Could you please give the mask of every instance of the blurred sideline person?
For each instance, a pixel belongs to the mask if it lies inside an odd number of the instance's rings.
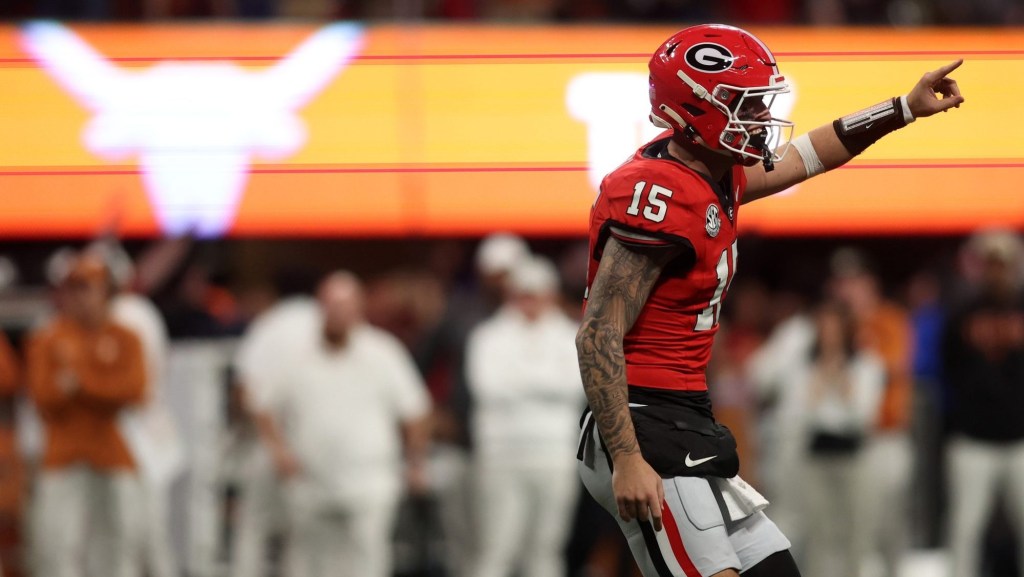
[[[450,297],[445,315],[434,334],[424,340],[424,345],[417,353],[418,364],[431,383],[435,402],[433,419],[434,425],[430,475],[438,503],[438,513],[445,543],[446,570],[453,577],[476,577],[473,573],[477,536],[472,499],[471,455],[473,442],[469,422],[470,402],[465,372],[465,353],[468,336],[472,329],[506,304],[508,297],[508,275],[512,267],[530,255],[530,250],[523,238],[507,233],[494,233],[484,238],[477,247],[473,262],[476,282],[470,287],[459,287]]]
[[[429,397],[410,355],[396,338],[363,322],[363,287],[352,273],[336,271],[323,280],[317,294],[322,321],[312,346],[295,349],[294,354],[277,357],[267,398],[253,400],[260,410],[259,427],[269,446],[277,471],[284,480],[288,520],[286,570],[289,577],[389,577],[392,569],[391,540],[398,503],[403,491],[403,445],[406,484],[411,491],[423,491],[426,485],[424,461],[428,440]]]
[[[148,298],[130,290],[134,273],[133,263],[121,246],[109,239],[91,244],[84,254],[94,255],[106,264],[117,289],[110,303],[111,319],[134,332],[142,344],[147,377],[145,396],[141,405],[122,414],[121,429],[139,469],[145,507],[142,542],[144,566],[151,577],[177,577],[179,573],[170,535],[170,486],[182,471],[184,464],[183,448],[172,416],[167,408],[163,388],[165,381],[169,342],[167,328],[158,309]]]
[[[472,422],[475,468],[475,512],[479,541],[478,559],[472,574],[477,577],[562,577],[565,573],[564,552],[576,504],[579,483],[572,460],[578,438],[577,418],[584,400],[573,342],[578,325],[564,314],[558,303],[559,282],[556,269],[548,260],[538,257],[527,257],[511,268],[508,281],[511,300],[470,334],[466,355],[468,385],[473,403]]]
[[[760,40],[740,29],[719,25],[701,25],[679,31],[657,49],[650,61],[651,120],[670,130],[637,150],[634,156],[603,179],[599,196],[591,209],[589,287],[583,323],[576,339],[581,372],[590,407],[582,419],[579,471],[588,491],[617,519],[645,576],[795,577],[799,575],[787,539],[763,511],[768,501],[738,477],[739,463],[731,434],[714,420],[705,375],[722,303],[737,265],[736,221],[741,204],[766,197],[849,161],[879,139],[916,119],[958,106],[964,101],[954,81],[945,77],[961,64],[957,61],[924,75],[909,93],[843,117],[794,140],[792,155],[781,147],[781,133],[793,125],[771,117],[773,97],[790,91],[770,52]]]
[[[111,320],[110,300],[115,290],[108,268],[95,254],[76,257],[62,285],[62,312],[46,326],[32,335],[27,347],[27,372],[30,395],[44,423],[45,441],[42,469],[35,494],[33,540],[36,556],[37,577],[75,577],[81,575],[87,558],[96,560],[94,577],[134,577],[140,573],[139,545],[143,505],[136,464],[119,429],[119,415],[145,398],[146,372],[143,348],[137,335]]]
[[[761,405],[765,407],[759,423],[762,437],[761,448],[761,481],[767,495],[771,500],[772,518],[791,541],[794,556],[799,560],[804,559],[806,534],[805,505],[807,455],[805,397],[801,388],[793,386],[792,375],[800,371],[799,365],[811,355],[816,336],[815,325],[810,312],[797,312],[776,325],[762,345],[753,353],[749,363],[751,376]]]
[[[877,416],[885,379],[883,363],[874,353],[858,345],[855,324],[848,310],[838,303],[826,302],[819,306],[815,315],[816,341],[792,377],[792,384],[804,398],[806,469],[805,491],[807,536],[806,547],[808,574],[838,577],[859,577],[859,553],[852,538],[860,518],[860,505],[858,501],[857,470],[864,445]]]
[[[25,469],[22,457],[19,452],[16,430],[16,405],[23,391],[23,367],[5,332],[0,331],[0,532],[20,534],[23,521],[23,496],[25,492]],[[0,550],[0,577],[7,571],[9,575],[11,567],[18,567],[18,551],[11,547],[3,546]]]
[[[974,293],[952,314],[943,341],[944,377],[951,393],[951,422],[953,434],[947,444],[949,491],[948,535],[951,551],[951,577],[974,577],[983,573],[981,555],[983,535],[998,495],[1004,491],[1009,514],[1016,522],[1019,555],[1024,552],[1024,421],[1019,414],[1024,402],[1024,251],[1020,237],[1011,231],[993,230],[976,234],[967,244],[967,250],[982,263],[982,275]]]
[[[944,544],[945,494],[944,456],[946,430],[947,398],[941,377],[943,360],[942,353],[943,332],[948,309],[943,301],[943,286],[936,271],[925,269],[914,274],[905,285],[904,291],[912,333],[912,351],[911,373],[914,384],[914,416],[911,435],[914,442],[914,470],[911,482],[911,515],[912,527],[917,530],[913,546],[934,548]]]
[[[247,438],[241,440],[239,500],[231,552],[231,577],[246,577],[266,575],[269,542],[272,536],[280,534],[286,530],[285,508],[281,486],[269,448],[258,434],[256,423],[260,412],[253,399],[274,397],[271,389],[279,380],[272,377],[283,359],[294,358],[297,350],[304,350],[315,346],[322,321],[316,300],[307,296],[294,296],[278,302],[253,321],[241,339],[234,361],[235,376],[245,413]]]
[[[737,443],[737,452],[745,467],[744,477],[752,486],[760,486],[760,457],[758,452],[756,428],[758,415],[757,393],[751,371],[750,361],[765,339],[769,295],[762,285],[755,283],[742,283],[731,289],[731,315],[720,324],[720,335],[716,342],[708,368],[709,392],[716,411],[716,419],[731,431]]]
[[[911,372],[913,337],[909,314],[899,305],[884,298],[876,275],[863,254],[853,249],[843,248],[832,255],[830,289],[833,295],[850,309],[856,322],[860,343],[875,352],[883,360],[886,378],[874,429],[866,440],[858,472],[858,511],[860,515],[852,539],[859,552],[855,557],[859,565],[877,559],[881,561],[885,577],[896,577],[900,560],[908,545],[911,476],[913,471],[913,449],[910,435],[913,395],[913,383]]]

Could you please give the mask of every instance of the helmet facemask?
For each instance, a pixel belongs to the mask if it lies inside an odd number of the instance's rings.
[[[794,124],[790,121],[770,117],[770,109],[777,95],[790,93],[789,86],[781,75],[772,76],[768,86],[743,87],[725,84],[719,84],[709,91],[689,77],[684,71],[678,70],[675,75],[692,89],[694,96],[709,103],[726,118],[726,122],[718,137],[718,147],[714,146],[711,140],[705,138],[706,145],[712,149],[719,148],[732,154],[736,160],[746,166],[754,166],[758,161],[764,164],[766,171],[772,171],[774,163],[782,160],[788,150]],[[752,117],[742,117],[749,109],[765,111]],[[664,113],[672,114],[671,109],[661,108]],[[715,137],[711,134],[702,136]]]
[[[742,164],[750,166],[762,161],[767,171],[773,170],[773,164],[782,160],[788,151],[793,132],[794,122],[772,117],[770,112],[777,95],[790,93],[788,85],[779,76],[778,81],[767,87],[742,87],[720,84],[715,87],[708,99],[728,120],[719,137],[719,144],[725,149],[733,153]]]

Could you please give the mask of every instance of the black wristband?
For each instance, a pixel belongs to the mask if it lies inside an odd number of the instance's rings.
[[[899,97],[894,97],[876,105],[838,119],[833,122],[833,126],[840,141],[850,154],[856,156],[887,134],[907,125]]]

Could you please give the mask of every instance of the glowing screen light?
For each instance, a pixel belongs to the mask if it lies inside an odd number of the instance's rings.
[[[64,26],[50,22],[0,29],[0,237],[91,236],[113,224],[121,235],[136,236],[191,233],[206,236],[452,236],[511,230],[530,235],[583,235],[599,180],[658,131],[648,121],[646,65],[651,51],[676,30],[668,27],[374,26],[234,25]],[[741,231],[769,234],[958,234],[986,224],[1024,228],[1024,199],[1018,184],[1024,175],[1024,144],[1015,131],[997,129],[1024,111],[1024,31],[954,29],[930,30],[773,28],[754,31],[771,47],[795,93],[772,106],[775,115],[795,121],[796,135],[909,89],[925,72],[962,55],[967,61],[955,74],[967,100],[960,110],[918,122],[885,138],[845,167],[776,197],[745,206],[739,217]]]
[[[70,93],[94,114],[82,137],[87,149],[112,162],[136,157],[143,170],[146,189],[164,234],[175,235],[219,236],[227,231],[233,222],[238,201],[244,191],[252,158],[283,159],[297,152],[306,142],[306,129],[295,113],[320,91],[358,54],[363,34],[358,26],[338,24],[322,28],[268,70],[252,72],[230,62],[162,62],[143,70],[123,70],[108,61],[72,31],[57,23],[32,23],[24,29],[24,48]]]

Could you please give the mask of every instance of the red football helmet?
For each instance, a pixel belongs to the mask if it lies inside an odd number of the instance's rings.
[[[776,96],[790,91],[784,77],[780,75],[773,55],[765,45],[753,35],[741,29],[725,25],[697,25],[678,32],[661,45],[649,62],[650,82],[651,120],[660,127],[671,128],[682,137],[711,149],[732,155],[739,163],[750,167],[762,161],[768,170],[783,157],[788,147],[794,123],[770,117],[770,108]]]

